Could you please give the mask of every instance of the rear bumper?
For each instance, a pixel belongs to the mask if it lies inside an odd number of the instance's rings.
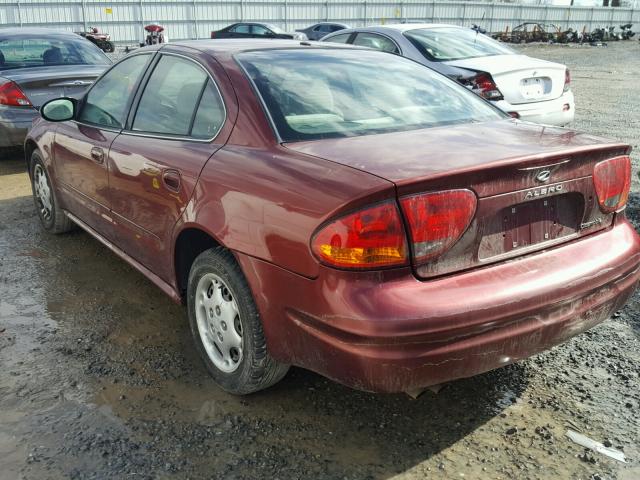
[[[31,127],[33,119],[38,116],[38,112],[34,109],[30,108],[3,108],[0,108],[0,148],[22,147],[24,143],[26,135]]]
[[[270,353],[281,361],[304,367],[358,389],[385,392],[407,391],[478,374],[524,358],[560,343],[602,321],[624,304],[636,288],[640,274],[640,237],[625,219],[619,219],[611,229],[562,246],[513,261],[429,281],[417,281],[408,269],[374,273],[342,272],[323,267],[317,279],[303,278],[265,262],[242,255],[237,255],[252,289],[262,317]]]
[[[558,126],[566,126],[574,120],[575,110],[574,96],[572,92],[568,91],[558,98],[554,100],[547,101],[513,105],[504,100],[493,103],[505,112],[517,112],[521,120],[537,123]]]

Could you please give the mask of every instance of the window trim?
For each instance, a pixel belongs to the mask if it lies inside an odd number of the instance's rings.
[[[160,51],[152,66],[150,65],[148,69],[148,74],[143,77],[144,85],[141,85],[136,92],[133,102],[128,113],[124,128],[119,132],[123,135],[181,141],[187,141],[197,143],[211,143],[217,138],[227,122],[228,118],[228,113],[224,98],[219,88],[217,83],[209,71],[198,61],[188,56],[174,52]],[[212,137],[207,139],[202,139],[189,136],[175,135],[132,130],[133,123],[143,94],[154,71],[163,56],[173,56],[182,58],[192,62],[202,69],[212,83],[222,103],[223,119],[218,129]],[[201,99],[206,89],[206,82],[204,87],[200,93],[200,98],[197,106],[199,107]],[[198,107],[196,108],[192,119],[192,123],[197,113]]]
[[[127,55],[123,60],[112,65],[99,76],[85,93],[79,103],[80,107],[78,111],[78,116],[85,107],[87,98],[91,91],[99,81],[118,65],[127,59],[137,56],[145,55],[151,57],[147,61],[142,74],[138,79],[134,87],[134,92],[128,100],[125,106],[125,112],[124,125],[119,129],[89,122],[81,121],[78,119],[71,120],[73,123],[115,133],[120,133],[126,127],[131,107],[138,93],[141,84],[145,77],[150,66],[154,62],[154,58],[157,54],[157,50],[152,52],[140,52]]]

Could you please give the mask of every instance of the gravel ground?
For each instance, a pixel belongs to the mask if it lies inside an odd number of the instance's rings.
[[[96,478],[363,479],[479,478],[486,479],[639,479],[640,473],[640,294],[636,294],[624,310],[598,327],[546,353],[500,370],[449,384],[437,394],[427,392],[415,401],[404,395],[374,395],[353,391],[301,369],[292,369],[284,381],[268,391],[242,398],[226,395],[211,382],[192,346],[185,311],[88,235],[78,231],[58,238],[46,235],[39,228],[22,162],[16,158],[0,161],[0,479]],[[637,147],[640,142],[640,47],[637,42],[623,42],[604,48],[533,45],[522,48],[529,55],[564,62],[571,68],[578,109],[575,128],[622,139]],[[573,444],[564,434],[569,428],[624,451],[629,461],[626,465]],[[638,227],[640,219],[639,187],[636,180],[628,214]],[[633,157],[636,172],[640,162],[637,150]]]

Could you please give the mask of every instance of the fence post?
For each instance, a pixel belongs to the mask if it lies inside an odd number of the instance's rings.
[[[571,11],[571,7],[569,6],[567,10],[567,23],[566,28],[569,29],[570,27]]]
[[[18,20],[19,26],[21,27],[23,26],[22,15],[21,3],[20,0],[17,0],[17,4]]]
[[[466,25],[465,24],[466,14],[466,3],[463,3],[462,20],[462,26]]]
[[[613,24],[614,10],[613,6],[610,6],[610,9],[611,14],[610,15],[609,26],[612,26]],[[610,2],[610,5],[613,3],[614,2]]]
[[[193,0],[192,7],[192,16],[194,28],[194,39],[199,39],[198,26],[197,11],[196,0]]]
[[[328,21],[329,19],[329,0],[325,0],[325,21]]]
[[[140,17],[141,31],[142,32],[144,32],[144,15],[143,4],[143,0],[139,0],[139,8],[140,12],[139,13]],[[144,33],[142,35],[142,41],[145,42]]]
[[[490,8],[489,28],[488,29],[489,33],[493,33],[495,31],[493,30],[494,24],[495,8],[495,4],[496,3],[492,2]]]
[[[288,11],[288,5],[287,0],[284,0],[284,6],[283,4],[284,10],[284,29],[288,31],[288,14],[287,9]]]
[[[432,0],[432,11],[431,9],[432,17],[432,23],[435,22],[435,0]]]
[[[593,31],[594,15],[595,8],[593,6],[591,9],[591,14],[589,22],[589,32],[591,32]]]
[[[364,22],[363,26],[365,26],[366,27],[368,23],[367,14],[367,1],[365,0],[363,2],[364,18]]]

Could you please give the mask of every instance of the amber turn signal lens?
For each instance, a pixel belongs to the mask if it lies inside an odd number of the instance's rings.
[[[322,262],[332,266],[347,268],[372,268],[403,265],[407,264],[407,251],[405,233],[396,203],[390,201],[355,212],[335,220],[322,228],[312,239],[312,249],[315,254]]]

